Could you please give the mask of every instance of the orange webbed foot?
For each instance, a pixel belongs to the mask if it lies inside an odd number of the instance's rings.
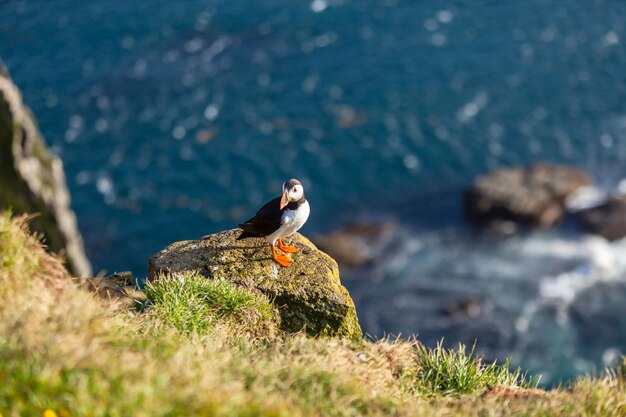
[[[274,260],[284,267],[289,267],[291,266],[293,262],[287,255],[283,254],[277,254],[274,256]]]
[[[279,239],[277,240],[278,248],[282,251],[288,253],[295,253],[299,250],[296,247],[285,245],[282,243],[281,239]]]
[[[286,255],[281,253],[277,253],[274,246],[272,246],[272,251],[273,259],[282,266],[284,267],[288,267],[292,265],[293,261]]]

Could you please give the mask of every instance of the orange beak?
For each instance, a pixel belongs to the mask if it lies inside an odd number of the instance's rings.
[[[285,190],[282,195],[280,202],[280,207],[281,211],[289,202],[288,195],[288,190]]]

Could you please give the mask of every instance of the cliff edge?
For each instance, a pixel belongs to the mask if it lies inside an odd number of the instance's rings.
[[[80,276],[91,276],[91,266],[84,252],[83,241],[77,226],[76,216],[70,207],[70,197],[61,160],[50,152],[29,109],[24,104],[19,91],[0,62],[0,210],[9,208],[15,213],[36,213],[37,217],[30,222],[31,230],[43,234],[48,249],[57,253],[63,252],[69,269],[74,274]]]

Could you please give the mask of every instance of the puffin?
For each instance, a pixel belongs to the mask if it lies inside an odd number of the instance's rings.
[[[296,179],[289,179],[283,183],[281,196],[273,199],[261,207],[253,217],[237,226],[244,231],[238,236],[237,240],[253,237],[265,237],[270,245],[273,259],[283,267],[290,267],[293,261],[285,253],[295,253],[299,250],[295,247],[284,245],[282,239],[290,236],[300,229],[308,219],[310,212],[310,206],[305,197],[302,184]],[[282,253],[277,252],[276,243],[278,248]]]

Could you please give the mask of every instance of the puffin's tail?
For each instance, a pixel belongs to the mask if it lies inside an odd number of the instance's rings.
[[[244,229],[245,225],[243,224],[239,224],[238,227],[242,229],[243,229],[241,234],[238,236],[236,240],[241,240],[250,237],[258,237],[254,234],[249,232]]]

